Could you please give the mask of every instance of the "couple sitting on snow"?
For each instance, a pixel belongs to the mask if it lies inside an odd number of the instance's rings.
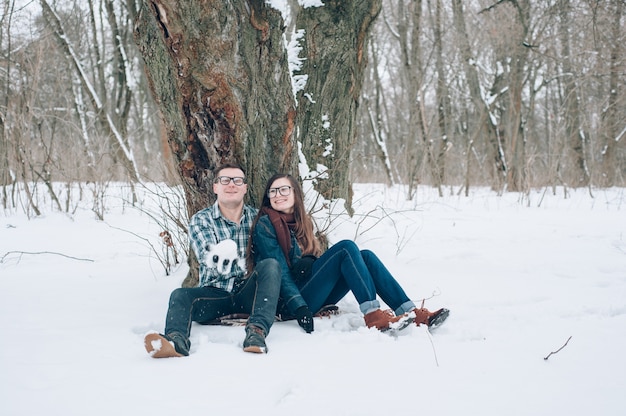
[[[449,311],[443,308],[433,312],[413,304],[399,284],[373,252],[359,249],[353,241],[342,240],[323,252],[315,236],[313,223],[305,211],[302,190],[298,182],[288,174],[275,174],[266,185],[261,209],[257,210],[243,203],[247,188],[245,173],[241,165],[227,164],[216,169],[213,187],[216,198],[215,204],[196,213],[191,219],[189,229],[191,246],[200,262],[198,287],[174,289],[170,297],[164,333],[151,332],[145,336],[145,348],[153,358],[189,356],[191,322],[206,324],[226,315],[235,314],[249,314],[245,327],[244,352],[267,353],[266,338],[278,312],[282,319],[295,319],[308,334],[314,330],[313,316],[327,305],[333,305],[351,291],[358,302],[367,327],[383,331],[400,330],[411,324],[437,326],[447,318]],[[382,311],[377,295],[392,309]],[[245,252],[250,265],[246,265],[240,255]]]

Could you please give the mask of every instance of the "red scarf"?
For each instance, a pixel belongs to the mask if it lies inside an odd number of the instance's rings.
[[[294,230],[296,225],[293,213],[289,214],[277,211],[269,207],[263,207],[260,212],[269,216],[271,222],[275,229],[278,242],[283,252],[289,267],[291,267],[289,253],[292,247],[290,230]]]

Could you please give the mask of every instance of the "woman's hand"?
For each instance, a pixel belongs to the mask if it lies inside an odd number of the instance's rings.
[[[307,306],[302,306],[297,309],[295,314],[298,324],[304,329],[306,333],[310,333],[314,331],[314,326],[313,317],[311,312]]]

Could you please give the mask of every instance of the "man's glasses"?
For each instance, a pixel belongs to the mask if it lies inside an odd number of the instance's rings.
[[[273,198],[277,196],[279,194],[282,196],[286,196],[290,195],[292,187],[290,186],[280,186],[282,187],[272,188],[268,189],[267,194],[268,198]]]
[[[216,178],[215,178],[214,182],[216,183],[220,183],[222,185],[227,185],[232,181],[235,185],[239,186],[243,185],[246,181],[245,178],[241,177],[234,177],[220,176]]]

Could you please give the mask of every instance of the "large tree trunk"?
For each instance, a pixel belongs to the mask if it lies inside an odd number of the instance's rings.
[[[150,87],[161,113],[167,137],[185,192],[188,216],[213,203],[212,185],[212,170],[223,163],[234,162],[246,167],[249,186],[249,203],[256,206],[260,203],[265,181],[276,171],[294,172],[296,167],[293,140],[295,105],[291,87],[287,56],[282,37],[283,20],[279,12],[261,2],[226,1],[222,0],[204,2],[165,0],[143,0],[135,28],[135,37],[145,61]],[[182,286],[196,286],[198,279],[197,259],[190,250],[189,273]]]
[[[144,58],[151,89],[163,118],[168,140],[184,186],[189,216],[213,202],[215,197],[211,194],[212,170],[225,162],[236,162],[246,167],[250,186],[249,202],[255,205],[260,201],[264,183],[276,171],[295,171],[293,136],[295,109],[288,68],[287,56],[282,37],[283,22],[280,12],[258,1],[245,2],[220,0],[203,2],[166,0],[143,0],[135,30],[136,40]]]
[[[346,208],[351,212],[352,191],[348,175],[351,150],[356,137],[356,115],[362,89],[363,77],[367,54],[366,43],[371,25],[381,10],[382,0],[326,0],[323,7],[304,9],[298,14],[296,28],[305,30],[301,56],[305,58],[301,72],[308,75],[306,87],[298,96],[297,127],[297,138],[302,144],[309,168],[316,180],[318,190],[327,198],[342,198],[346,200]],[[315,176],[320,165],[328,169],[325,175]]]
[[[238,162],[247,168],[250,204],[259,205],[267,178],[278,171],[298,175],[294,132],[298,129],[310,165],[325,164],[333,174],[328,180],[317,181],[321,191],[329,198],[345,198],[347,208],[351,209],[351,194],[348,179],[350,148],[355,136],[356,107],[361,90],[366,34],[380,7],[381,0],[357,1],[346,4],[342,1],[327,1],[323,7],[301,9],[295,27],[306,32],[304,71],[309,77],[296,114],[295,100],[283,37],[285,24],[279,11],[260,1],[239,1],[217,0],[209,1],[143,0],[135,28],[135,37],[145,61],[150,87],[162,115],[168,140],[184,187],[189,217],[214,201],[211,191],[212,169],[226,162]],[[190,275],[197,276],[196,260],[190,255]]]

